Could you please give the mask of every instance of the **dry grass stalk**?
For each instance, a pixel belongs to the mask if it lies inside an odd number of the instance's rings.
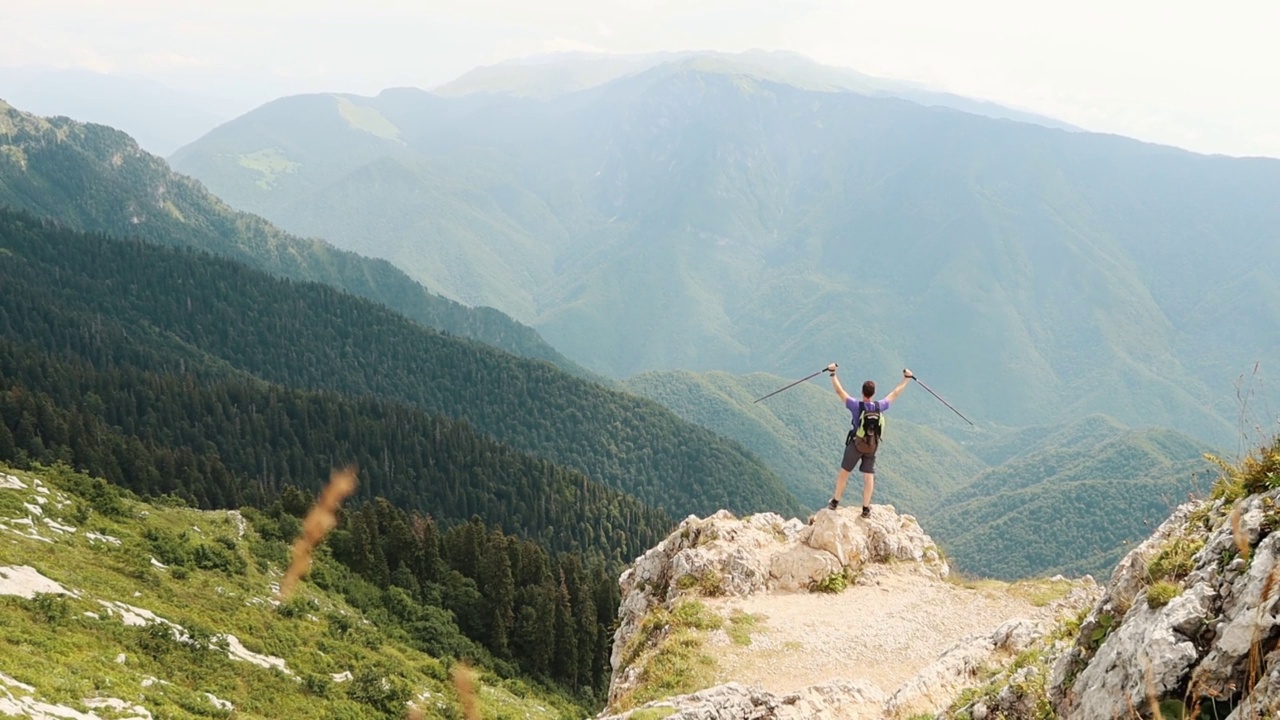
[[[332,473],[330,481],[321,492],[315,504],[304,520],[301,534],[293,545],[291,562],[281,583],[280,598],[287,600],[292,593],[297,583],[310,569],[312,552],[324,537],[337,524],[337,513],[342,502],[356,490],[357,482],[355,467],[348,467]]]
[[[459,696],[462,705],[464,718],[468,720],[480,720],[480,715],[476,691],[474,674],[465,663],[458,663],[451,668],[450,674],[455,689]]]
[[[1280,587],[1280,562],[1276,562],[1265,580],[1261,592],[1257,612],[1257,620],[1249,652],[1245,690],[1245,698],[1242,704],[1242,717],[1249,716],[1247,708],[1252,701],[1252,693],[1262,673],[1261,630],[1261,621],[1263,614],[1267,612],[1272,600],[1273,591]]]
[[[1243,505],[1238,503],[1234,509],[1231,516],[1232,535],[1241,557],[1247,561],[1250,555],[1251,549],[1246,535],[1242,527],[1242,521]]]

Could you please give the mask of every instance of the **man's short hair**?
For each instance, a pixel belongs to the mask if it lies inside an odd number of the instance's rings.
[[[869,398],[874,396],[876,388],[874,381],[868,380],[862,384],[862,393],[864,397]]]

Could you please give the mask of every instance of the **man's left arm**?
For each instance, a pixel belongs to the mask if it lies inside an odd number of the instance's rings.
[[[885,398],[890,404],[895,401],[900,394],[914,377],[910,370],[904,368],[903,375],[903,379]]]

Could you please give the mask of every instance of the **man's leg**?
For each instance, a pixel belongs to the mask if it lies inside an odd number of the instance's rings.
[[[863,489],[862,504],[864,508],[870,507],[872,494],[873,494],[875,479],[874,473],[869,473],[863,472],[864,485]]]
[[[836,480],[836,486],[831,502],[827,505],[831,510],[836,508],[846,487],[847,479],[853,470],[858,459],[858,454],[851,441],[851,433],[846,439],[846,443],[839,471]]]
[[[864,481],[862,503],[862,517],[869,517],[870,511],[871,499],[874,489],[875,453],[868,455],[863,455],[861,461],[859,469],[862,472]]]
[[[851,470],[846,470],[842,468],[837,475],[836,482],[835,491],[832,498],[838,503],[841,498],[846,486]]]

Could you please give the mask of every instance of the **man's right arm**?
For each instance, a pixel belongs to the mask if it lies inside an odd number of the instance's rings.
[[[842,387],[836,375],[836,365],[833,363],[827,367],[827,371],[829,372],[833,388],[842,401],[847,402],[849,397],[847,393]]]

